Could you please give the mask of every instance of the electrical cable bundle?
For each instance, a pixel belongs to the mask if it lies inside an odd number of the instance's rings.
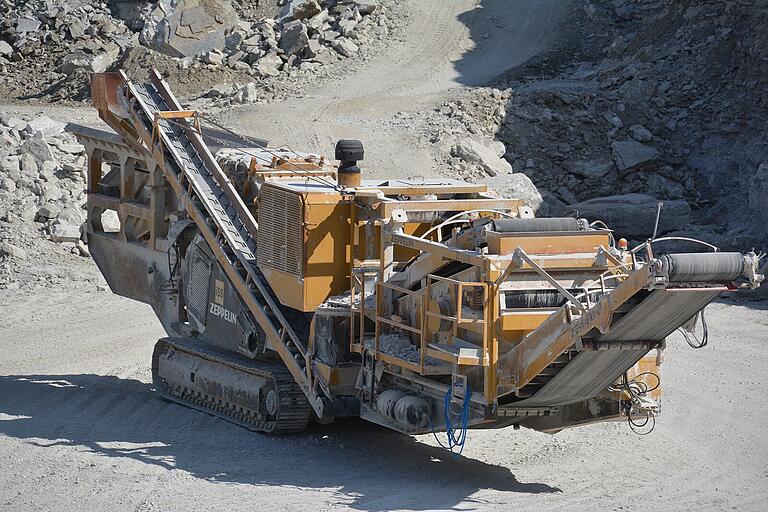
[[[455,458],[462,453],[465,443],[467,434],[469,419],[469,408],[471,397],[471,390],[468,383],[467,383],[461,408],[457,414],[453,415],[451,399],[453,390],[453,386],[449,387],[446,393],[444,401],[444,417],[446,429],[447,442],[447,446],[441,442],[437,435],[433,425],[432,430],[433,435],[440,446],[451,451]],[[458,451],[453,451],[458,447]]]
[[[648,371],[639,374],[629,381],[626,372],[622,377],[622,382],[620,387],[609,386],[608,390],[614,392],[626,391],[630,397],[630,401],[624,406],[624,411],[627,416],[629,426],[632,431],[639,435],[645,435],[649,434],[654,430],[656,422],[655,418],[655,414],[658,410],[658,405],[652,398],[645,396],[656,389],[660,386],[660,377],[654,372]],[[632,417],[632,406],[637,406],[638,409],[645,410],[646,414],[644,419],[640,420]],[[639,378],[645,375],[650,375],[656,378],[657,381],[655,385],[651,387]],[[650,424],[647,430],[641,430]]]
[[[695,349],[699,349],[705,347],[708,342],[708,327],[704,313],[705,309],[702,309],[699,314],[700,316],[703,330],[701,339],[700,340],[693,330],[695,327],[695,321],[691,332],[683,328],[678,329],[684,337],[689,346]]]

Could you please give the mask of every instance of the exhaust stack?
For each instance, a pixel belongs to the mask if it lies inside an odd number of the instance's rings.
[[[335,158],[340,161],[337,181],[340,186],[347,188],[354,188],[361,186],[361,171],[356,162],[363,160],[364,156],[364,150],[362,142],[358,140],[339,140],[336,145],[335,150]]]

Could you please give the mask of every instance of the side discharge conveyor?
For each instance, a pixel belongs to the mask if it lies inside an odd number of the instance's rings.
[[[248,149],[226,146],[213,157],[200,131],[204,114],[183,108],[157,72],[145,86],[131,83],[123,73],[105,73],[92,75],[93,103],[115,134],[74,125],[69,127],[86,147],[89,168],[87,234],[91,253],[114,293],[150,304],[168,334],[155,347],[152,363],[154,386],[162,396],[255,430],[278,433],[299,432],[312,420],[326,423],[343,416],[357,416],[404,433],[448,432],[449,447],[461,450],[468,428],[523,427],[549,432],[600,421],[628,421],[632,428],[661,413],[661,366],[667,336],[681,328],[694,348],[707,343],[703,309],[722,292],[759,286],[759,255],[713,251],[655,256],[653,239],[631,250],[606,227],[577,218],[537,218],[522,199],[496,197],[483,185],[442,178],[401,180],[363,179],[358,165],[365,153],[360,141],[339,140],[333,164],[320,155],[271,148],[261,141]],[[110,210],[121,220],[118,231],[108,231],[101,217]],[[694,340],[698,321],[705,327],[704,339]]]

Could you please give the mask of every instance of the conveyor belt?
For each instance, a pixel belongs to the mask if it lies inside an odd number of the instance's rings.
[[[248,233],[234,207],[205,164],[179,122],[161,119],[158,125],[168,140],[171,150],[166,164],[172,168],[177,176],[183,174],[192,182],[195,192],[212,218],[240,259],[255,264],[253,252],[255,248],[255,241]],[[171,110],[154,86],[148,84],[139,86],[131,85],[142,108],[143,118],[147,132],[152,133],[154,112]]]
[[[651,293],[628,313],[615,322],[608,333],[592,338],[593,341],[619,343],[631,341],[659,342],[663,340],[715,298],[722,289],[707,290],[656,290]],[[589,399],[602,391],[642,358],[649,349],[630,350],[582,351],[540,390],[532,397],[515,403],[515,406],[563,405]]]
[[[722,287],[702,287],[689,288],[682,286],[650,291],[643,290],[634,297],[643,299],[627,313],[615,320],[608,332],[583,340],[621,344],[625,342],[661,342],[708,304],[722,291]],[[649,349],[581,351],[532,397],[515,402],[514,407],[547,406],[559,406],[586,400],[599,394],[648,353]],[[744,256],[738,253],[708,253],[704,254],[680,254],[661,257],[661,274],[666,276],[670,282],[680,285],[688,283],[716,283],[732,281],[742,276],[744,265]]]
[[[595,396],[604,390],[645,355],[649,350],[632,350],[584,351],[579,353],[539,391],[533,397],[513,403],[514,407],[549,406],[559,406],[586,400]]]
[[[221,265],[233,281],[234,286],[256,319],[270,336],[278,352],[298,384],[307,395],[316,412],[321,413],[322,402],[313,398],[308,383],[306,368],[307,349],[285,317],[258,269],[254,255],[256,244],[253,234],[255,224],[242,203],[234,204],[239,198],[224,174],[218,169],[216,174],[208,165],[216,165],[200,137],[184,119],[174,120],[158,118],[156,136],[159,144],[152,148],[157,159],[158,149],[162,151],[162,169],[177,194],[187,196],[187,208]],[[179,111],[180,106],[160,78],[155,76],[152,84],[138,85],[125,81],[127,107],[135,119],[134,125],[147,146],[152,146],[156,112]],[[122,126],[113,126],[119,133]],[[253,226],[250,231],[245,224]]]
[[[723,289],[717,288],[711,290],[684,290],[680,291],[673,289],[655,290],[639,304],[613,324],[609,332],[596,337],[596,341],[659,341],[663,340],[713,300]]]

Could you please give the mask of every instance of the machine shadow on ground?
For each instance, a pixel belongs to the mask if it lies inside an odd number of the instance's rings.
[[[454,458],[445,450],[420,443],[410,436],[401,435],[362,421],[347,422],[338,426],[314,426],[305,434],[293,436],[269,436],[251,432],[208,415],[166,401],[156,396],[148,383],[111,376],[82,375],[13,375],[0,378],[0,433],[40,447],[67,446],[82,447],[105,457],[129,458],[168,469],[179,469],[205,480],[242,484],[318,488],[337,488],[338,503],[360,510],[385,510],[394,508],[429,509],[450,509],[482,489],[514,493],[557,493],[560,489],[542,483],[523,483],[507,468],[462,457]]]

